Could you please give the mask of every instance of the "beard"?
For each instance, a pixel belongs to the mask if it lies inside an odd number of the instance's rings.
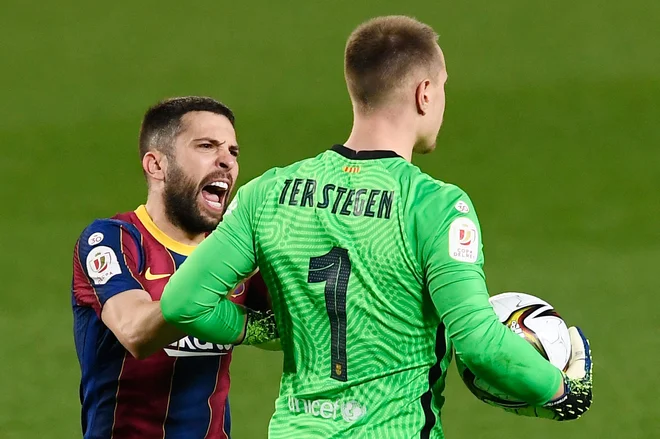
[[[171,223],[191,235],[195,235],[212,232],[218,225],[221,218],[215,219],[203,214],[198,203],[199,185],[185,175],[182,169],[175,165],[169,168],[167,176],[167,181],[164,190],[164,202],[167,217]]]

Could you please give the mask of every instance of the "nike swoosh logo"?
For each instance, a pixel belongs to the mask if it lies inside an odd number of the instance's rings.
[[[145,274],[145,278],[148,280],[156,280],[165,278],[171,276],[171,274],[152,274],[151,271],[150,267],[148,267]]]

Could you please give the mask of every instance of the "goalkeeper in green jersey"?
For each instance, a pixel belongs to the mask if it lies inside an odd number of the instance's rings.
[[[410,163],[412,152],[431,153],[443,119],[447,73],[436,33],[429,26],[404,16],[374,18],[358,27],[349,38],[345,52],[345,75],[354,111],[354,125],[348,140],[312,158],[271,170],[241,187],[218,228],[195,251],[168,282],[160,302],[165,319],[190,335],[214,343],[258,342],[278,331],[285,357],[280,391],[269,427],[270,438],[443,438],[440,413],[445,376],[453,349],[476,375],[533,407],[529,415],[573,420],[589,408],[591,401],[591,358],[588,343],[579,330],[572,328],[573,353],[567,374],[543,359],[531,345],[500,323],[490,304],[483,271],[482,237],[475,209],[467,195],[458,187],[435,180]],[[275,325],[271,316],[252,313],[226,299],[229,290],[258,267],[272,296]]]

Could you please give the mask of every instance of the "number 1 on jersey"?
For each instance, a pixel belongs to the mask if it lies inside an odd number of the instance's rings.
[[[347,381],[346,346],[346,299],[348,283],[351,269],[351,265],[347,250],[339,247],[333,247],[326,255],[310,258],[308,278],[308,283],[326,282],[325,289],[325,295],[326,309],[329,317],[331,330],[331,378],[341,381]]]

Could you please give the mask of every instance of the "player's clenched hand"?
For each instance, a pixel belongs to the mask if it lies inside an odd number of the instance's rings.
[[[558,420],[568,420],[577,419],[590,408],[592,401],[592,360],[589,342],[580,329],[572,326],[569,330],[572,350],[571,355],[566,372],[564,374],[564,385],[565,389],[564,394],[559,398],[545,404],[544,408],[553,411],[556,415]]]
[[[541,407],[530,407],[515,409],[504,409],[522,416],[541,417],[560,421],[577,419],[581,416],[590,408],[592,401],[592,358],[589,342],[580,329],[576,327],[569,327],[569,332],[571,343],[571,354],[566,371],[562,373],[564,378],[564,393],[560,397],[550,401]]]
[[[257,311],[246,308],[247,313],[246,318],[246,324],[244,332],[245,335],[241,344],[246,345],[260,345],[279,338],[279,336],[274,318],[274,314],[270,310],[265,312]]]

